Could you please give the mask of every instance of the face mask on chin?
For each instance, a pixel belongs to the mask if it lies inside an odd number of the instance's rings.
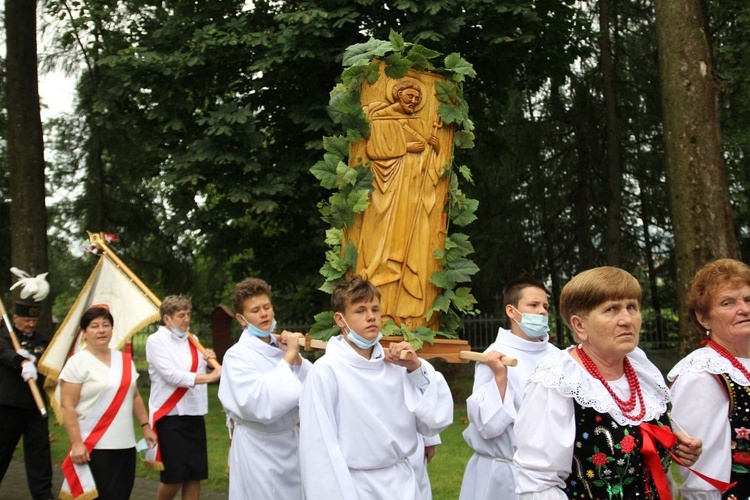
[[[270,328],[267,330],[262,330],[250,323],[243,315],[242,318],[246,321],[247,325],[242,332],[257,337],[262,338],[266,338],[270,336],[272,332],[276,329],[277,321],[273,318]]]
[[[529,338],[536,339],[543,337],[549,332],[549,317],[540,314],[522,313],[514,307],[512,308],[522,316],[521,322],[519,322],[513,318],[521,329]]]
[[[381,332],[378,332],[378,334],[374,339],[370,340],[363,337],[354,331],[348,324],[342,314],[342,320],[346,326],[348,330],[347,335],[347,339],[361,349],[368,349],[372,347],[380,341],[383,336]]]
[[[172,333],[173,333],[179,338],[181,339],[186,337],[188,333],[189,329],[189,328],[183,331],[177,326],[173,323],[172,324],[170,329]]]

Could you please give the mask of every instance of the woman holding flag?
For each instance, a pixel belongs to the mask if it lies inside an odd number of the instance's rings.
[[[208,462],[204,416],[208,411],[207,384],[219,381],[222,371],[220,366],[207,373],[209,360],[217,358],[211,349],[204,350],[202,354],[188,338],[192,306],[190,298],[180,295],[169,295],[161,302],[160,312],[164,324],[148,338],[146,345],[146,357],[148,362],[151,387],[149,402],[150,420],[158,436],[157,446],[148,452],[146,465],[160,471],[160,482],[156,496],[157,500],[171,500],[181,491],[182,500],[197,500],[200,495],[200,481],[208,477]]]
[[[60,405],[65,427],[71,444],[69,456],[62,464],[64,480],[60,498],[84,498],[129,499],[135,475],[135,437],[133,429],[133,416],[141,425],[145,440],[152,446],[156,444],[156,435],[149,425],[148,414],[136,386],[137,373],[130,354],[110,349],[114,320],[107,306],[94,305],[81,316],[80,327],[86,346],[67,361],[60,375]]]

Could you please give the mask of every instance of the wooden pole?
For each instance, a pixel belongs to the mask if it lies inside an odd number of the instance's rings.
[[[469,361],[482,362],[483,364],[486,360],[486,354],[472,351],[464,351],[460,351],[459,354],[460,359],[463,359]],[[517,366],[518,362],[516,358],[505,356],[500,358],[501,363],[506,366],[511,367]],[[408,359],[410,356],[410,351],[402,351],[399,359]]]
[[[307,350],[325,350],[327,345],[326,341],[311,338],[308,333],[304,337],[299,339],[299,345]],[[459,351],[459,358],[468,361],[485,362],[486,358],[485,354],[467,350]],[[515,358],[505,356],[501,358],[501,363],[506,366],[511,367],[517,366],[518,360]],[[410,355],[410,351],[405,350],[401,352],[400,359],[408,359]],[[279,335],[274,334],[278,340]]]
[[[90,238],[90,242],[95,246],[101,249],[128,277],[144,294],[150,300],[159,308],[162,302],[124,263],[108,246],[105,241],[102,233],[96,233],[88,232]],[[202,354],[206,349],[192,333],[188,332],[188,339]],[[216,359],[212,358],[206,361],[213,367],[217,368],[221,366]]]
[[[14,350],[18,351],[22,348],[14,331],[12,323],[0,297],[0,313],[2,315],[12,343]],[[35,380],[31,379],[27,381],[33,397],[39,411],[43,418],[47,416],[46,406],[37,385]]]

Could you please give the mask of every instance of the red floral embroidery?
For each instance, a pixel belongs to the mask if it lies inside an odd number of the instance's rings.
[[[620,444],[622,448],[622,452],[625,454],[629,454],[633,451],[636,446],[636,442],[632,435],[627,435],[622,438],[619,444]]]
[[[598,423],[602,422],[602,416],[600,415],[596,415],[595,417],[595,421]]]
[[[602,466],[606,464],[607,462],[607,455],[602,452],[597,452],[592,456],[592,460],[595,466]]]
[[[735,451],[732,456],[732,461],[737,464],[742,465],[750,465],[750,451]]]

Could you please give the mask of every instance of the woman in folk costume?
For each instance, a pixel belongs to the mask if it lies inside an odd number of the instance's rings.
[[[158,445],[147,453],[147,466],[160,471],[160,482],[157,492],[157,500],[171,500],[182,489],[182,500],[198,500],[200,493],[200,481],[208,477],[208,465],[206,435],[204,416],[208,411],[207,384],[219,381],[222,371],[220,366],[207,374],[207,361],[216,357],[212,349],[206,349],[201,356],[196,346],[188,338],[192,306],[191,299],[181,295],[169,295],[163,301],[160,310],[164,324],[147,338],[146,351],[151,387],[149,402],[150,420],[158,436]]]
[[[557,499],[574,498],[597,499],[672,499],[664,467],[669,463],[668,449],[674,449],[674,455],[687,465],[693,464],[701,450],[701,441],[681,433],[678,437],[669,430],[667,416],[669,391],[660,372],[637,346],[641,322],[641,288],[636,279],[624,270],[613,267],[601,267],[579,273],[563,288],[560,298],[560,312],[565,322],[573,331],[580,344],[546,357],[538,363],[530,378],[515,426],[517,449],[513,459],[517,469],[518,493],[522,499]]]
[[[329,340],[325,354],[314,365],[305,383],[300,401],[300,459],[305,495],[308,500],[419,500],[423,498],[409,459],[418,447],[418,433],[432,437],[452,423],[453,403],[450,390],[442,375],[425,360],[418,358],[409,342],[391,343],[386,351],[380,344],[382,320],[379,292],[371,283],[355,276],[334,288],[331,299],[336,323],[342,330],[342,334]],[[411,353],[406,359],[400,359],[403,351]]]
[[[110,348],[114,320],[107,307],[94,305],[81,316],[80,325],[86,346],[67,361],[60,375],[60,405],[70,444],[70,453],[62,465],[64,480],[61,498],[85,499],[98,497],[109,500],[128,499],[134,483],[136,456],[133,417],[141,424],[145,440],[151,445],[156,444],[156,436],[149,424],[147,411],[136,386],[137,372],[130,355]]]
[[[277,326],[270,296],[271,288],[265,281],[255,278],[247,278],[235,286],[233,297],[235,317],[244,329],[238,342],[227,351],[223,359],[223,373],[218,395],[233,429],[233,435],[229,455],[229,497],[233,499],[254,500],[299,500],[303,498],[298,455],[298,405],[303,383],[313,364],[299,355],[299,339],[303,337],[301,333],[283,331],[277,340],[272,334]]]
[[[721,259],[706,265],[695,275],[688,294],[687,304],[689,313],[698,329],[706,334],[706,346],[692,352],[670,371],[668,379],[674,381],[671,388],[673,404],[672,417],[688,434],[702,437],[705,450],[694,467],[697,471],[723,481],[737,481],[736,485],[722,496],[722,492],[685,468],[679,467],[684,482],[679,489],[687,500],[715,500],[722,499],[745,500],[750,498],[750,266],[733,259]]]

